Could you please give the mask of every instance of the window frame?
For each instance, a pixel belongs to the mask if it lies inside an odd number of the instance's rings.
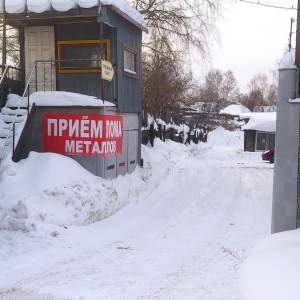
[[[58,63],[58,73],[66,74],[73,73],[84,73],[101,72],[101,64],[99,60],[99,66],[97,67],[76,67],[68,69],[67,67],[62,67],[63,63],[62,61],[67,58],[63,58],[63,48],[64,46],[68,46],[72,47],[72,45],[77,46],[99,45],[100,48],[101,46],[101,40],[64,40],[62,41],[57,41],[57,53],[59,62]],[[104,44],[105,50],[105,60],[111,61],[110,60],[110,40],[108,39],[103,39],[102,42]],[[77,60],[83,59],[85,58],[80,58]],[[100,50],[99,53],[100,55]]]
[[[138,78],[138,60],[139,54],[138,49],[135,48],[128,45],[124,43],[123,46],[123,74],[126,76],[134,78]],[[130,70],[132,69],[125,68],[125,51],[126,51],[134,55],[134,64],[135,70]]]

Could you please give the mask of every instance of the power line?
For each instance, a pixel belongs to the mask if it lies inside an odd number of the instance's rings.
[[[259,5],[269,7],[280,9],[293,10],[297,10],[297,7],[295,7],[292,5],[288,6],[274,5],[269,4],[265,3],[263,3],[260,1],[255,2],[247,0],[238,0],[241,2],[245,2],[247,3]]]

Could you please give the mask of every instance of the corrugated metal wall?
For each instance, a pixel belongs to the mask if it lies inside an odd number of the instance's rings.
[[[141,159],[139,132],[140,132],[139,125],[140,124],[139,115],[135,113],[126,113],[121,115],[123,116],[123,150],[121,154],[103,157],[101,156],[68,156],[76,161],[86,169],[98,176],[105,178],[114,178],[118,176],[133,172],[137,164],[139,164]],[[103,114],[114,115],[118,114],[115,108],[91,107],[34,107],[31,111],[30,115],[21,136],[15,151],[13,158],[14,162],[28,157],[30,151],[43,153],[43,130],[42,117],[44,113],[50,114],[54,113],[61,114]]]
[[[122,18],[113,11],[106,7],[103,7],[101,14],[102,16],[98,18],[99,22],[104,22],[109,24],[114,27],[114,34],[116,41],[116,50],[111,50],[117,55],[116,60],[116,68],[118,81],[117,86],[118,101],[117,106],[119,111],[124,112],[141,112],[142,110],[141,88],[142,80],[141,57],[142,34],[141,30],[125,19]],[[138,53],[137,66],[137,78],[134,78],[124,75],[123,54],[123,45],[125,44],[136,49]]]
[[[112,82],[102,81],[100,73],[87,73],[65,74],[58,74],[57,78],[58,80],[57,84],[58,90],[64,91],[75,92],[95,96],[113,102],[117,107],[120,112],[136,112],[140,113],[142,109],[141,88],[142,79],[141,60],[141,48],[142,34],[141,30],[125,19],[121,18],[118,14],[106,7],[102,7],[102,17],[97,18],[99,23],[73,24],[65,24],[56,25],[55,29],[56,35],[56,41],[77,40],[100,39],[101,33],[100,26],[100,22],[103,22],[103,37],[110,40],[111,52],[110,50],[111,61],[115,70],[115,75]],[[133,78],[124,74],[123,55],[123,45],[125,44],[135,49],[138,51],[137,68],[137,78]]]
[[[57,90],[63,91],[74,92],[94,96],[100,98],[101,96],[101,73],[72,73],[65,74],[57,73]],[[85,40],[100,40],[100,24],[96,23],[79,24],[81,23],[73,24],[64,24],[56,25],[55,27],[56,45],[58,41]]]

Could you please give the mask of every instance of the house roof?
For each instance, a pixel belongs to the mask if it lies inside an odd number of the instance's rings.
[[[276,112],[265,112],[267,113],[259,112],[254,113],[250,112],[252,113],[242,113],[240,116],[241,119],[249,119],[249,121],[243,127],[242,125],[242,130],[254,130],[268,132],[275,132],[276,130]]]
[[[234,116],[238,116],[243,113],[248,113],[251,111],[248,108],[240,104],[232,104],[228,106],[221,110],[220,109],[220,114],[225,114]]]
[[[117,13],[121,15],[129,21],[137,26],[142,30],[147,32],[147,26],[141,14],[137,10],[130,6],[127,0],[101,0],[103,1],[95,0],[5,0],[5,12],[9,23],[16,24],[23,24],[30,25],[31,20],[43,19],[47,20],[55,18],[58,19],[64,16],[79,17],[83,19],[88,19],[89,16],[99,16],[101,6],[109,6]],[[2,0],[0,2],[0,14],[3,14],[3,3]]]

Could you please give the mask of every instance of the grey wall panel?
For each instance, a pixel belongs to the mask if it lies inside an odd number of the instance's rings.
[[[256,132],[255,130],[245,130],[244,133],[244,151],[255,152],[255,148]]]
[[[104,162],[104,173],[105,171],[104,177],[107,178],[116,178],[117,174],[117,156],[115,155],[113,156],[109,156],[105,157]]]
[[[141,89],[142,78],[141,53],[142,31],[127,20],[119,17],[115,12],[104,6],[102,9],[103,20],[99,17],[99,22],[106,22],[115,27],[115,32],[110,28],[110,37],[113,37],[116,42],[117,59],[116,60],[116,71],[118,80],[117,83],[118,110],[122,112],[141,112],[142,108]],[[123,56],[123,44],[127,44],[129,46],[134,48],[138,51],[137,68],[138,74],[137,78],[134,78],[124,75]]]
[[[126,113],[128,114],[123,114],[124,130],[136,130],[140,128],[138,115],[136,114],[130,113]]]
[[[101,78],[101,73],[79,73],[75,74],[58,74],[57,79],[58,79],[57,86],[57,90],[60,91],[64,91],[78,93],[86,95],[94,96],[98,98],[101,98],[100,84]]]
[[[111,61],[114,65],[115,75],[112,82],[100,81],[91,73],[79,74],[58,74],[57,83],[58,89],[72,92],[82,93],[95,96],[115,103],[116,99],[119,111],[124,112],[141,112],[142,106],[141,86],[142,82],[141,51],[142,31],[125,19],[119,17],[119,15],[107,8],[101,8],[106,11],[106,22],[113,25],[113,27],[104,24],[104,38],[111,40]],[[89,24],[68,24],[56,26],[56,40],[77,40],[100,39],[100,23],[91,23]],[[137,66],[138,74],[137,78],[132,78],[124,75],[123,68],[123,45],[124,43],[136,49],[138,52]],[[103,84],[103,90],[101,87]]]
[[[59,24],[55,26],[55,31],[56,39],[59,40],[88,40],[99,39],[100,35],[100,28],[99,23],[95,22],[93,23],[83,23],[63,24]]]
[[[117,176],[120,175],[125,175],[128,171],[127,154],[128,156],[128,134],[125,130],[122,143],[122,154],[119,154],[117,157]]]
[[[57,73],[57,90],[79,93],[94,96],[98,98],[113,102],[114,104],[117,97],[117,74],[112,82],[101,80],[101,73],[87,72],[89,73],[69,73],[67,74]],[[60,24],[56,26],[56,41],[81,40],[100,40],[100,24],[96,22],[95,23],[83,24]],[[104,39],[110,39],[110,55],[112,64],[116,66],[117,49],[116,42],[116,29],[110,27],[104,24]],[[79,57],[83,57],[80,54]]]
[[[129,131],[128,134],[128,173],[132,173],[135,169],[138,162],[138,155],[136,149],[137,149],[138,137],[138,131]]]

